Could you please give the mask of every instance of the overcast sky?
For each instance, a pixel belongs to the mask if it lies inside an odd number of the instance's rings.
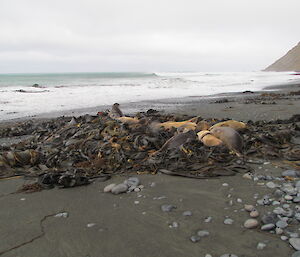
[[[127,71],[246,71],[261,70],[283,55],[300,41],[300,0],[146,0],[6,0],[0,0],[0,73],[17,72]]]

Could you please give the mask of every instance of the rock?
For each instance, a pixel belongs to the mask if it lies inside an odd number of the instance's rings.
[[[289,195],[285,195],[284,199],[285,197],[285,200],[289,201],[293,200],[293,197]]]
[[[210,217],[206,217],[204,221],[206,223],[210,223],[212,221],[212,217],[208,216]]]
[[[252,176],[253,177],[250,173],[247,173],[242,176],[242,177],[246,179],[252,180]]]
[[[296,213],[295,216],[295,217],[299,222],[300,220],[300,213]]]
[[[283,229],[279,228],[276,228],[275,231],[277,235],[279,235],[283,234]]]
[[[244,205],[244,209],[249,212],[256,210],[254,209],[256,208],[252,205]]]
[[[242,203],[242,199],[238,198],[237,201],[238,203]]]
[[[136,177],[129,177],[128,179],[124,181],[124,185],[125,184],[129,187],[133,186],[136,187],[140,184],[140,180]]]
[[[245,221],[244,226],[244,227],[249,229],[256,228],[258,225],[258,221],[255,219],[249,219]]]
[[[169,204],[165,204],[161,206],[161,210],[164,212],[171,212],[172,210],[177,208],[178,207]]]
[[[95,223],[88,223],[87,226],[89,228],[93,227],[97,224]]]
[[[269,224],[263,225],[261,228],[262,231],[269,231],[275,228],[275,225],[271,223]]]
[[[282,215],[285,211],[284,209],[280,207],[276,207],[273,211],[274,214]]]
[[[194,243],[199,242],[201,238],[199,236],[195,235],[194,235],[190,237],[190,240]]]
[[[289,238],[287,236],[281,236],[281,240],[285,241]]]
[[[293,178],[299,177],[299,172],[294,170],[285,170],[287,171],[283,171],[282,174],[283,177],[287,176],[290,177],[295,177]]]
[[[280,190],[279,189],[275,190],[275,192],[273,194],[274,196],[279,198],[283,196],[284,193]]]
[[[179,226],[179,224],[178,223],[174,221],[175,222],[173,222],[168,226],[171,228],[178,228]]]
[[[224,220],[224,224],[229,225],[233,224],[234,221],[232,219],[228,218]]]
[[[294,211],[290,209],[288,210],[286,210],[282,215],[286,217],[290,218],[294,216]]]
[[[262,218],[262,222],[265,224],[270,224],[268,223],[276,224],[276,223],[279,219],[275,213],[271,213],[264,215]]]
[[[110,184],[106,186],[105,186],[103,190],[103,192],[107,193],[110,192],[111,192],[112,188],[116,186],[116,184]]]
[[[228,183],[224,183],[223,182],[222,186],[226,187],[230,185]]]
[[[66,212],[60,212],[62,213],[58,213],[53,217],[59,217],[57,218],[63,217],[61,218],[66,218],[70,215]]]
[[[283,220],[280,220],[276,222],[276,227],[283,229],[287,227],[288,226],[287,222]]]
[[[134,192],[140,192],[142,190],[139,188],[137,186],[134,190]]]
[[[254,210],[250,212],[250,217],[255,218],[259,216],[259,212],[256,210]]]
[[[300,201],[300,197],[296,196],[298,197],[293,198],[293,202],[295,203],[299,203]]]
[[[273,206],[278,205],[280,205],[280,202],[278,201],[273,201],[272,204]]]
[[[264,243],[259,242],[257,246],[258,251],[259,250],[263,250],[266,246],[266,244]]]
[[[134,201],[134,205],[135,203],[136,205],[140,203],[139,201]]]
[[[119,184],[112,188],[111,191],[113,194],[119,194],[124,193],[128,190],[128,186],[127,185],[122,183],[123,184]]]
[[[266,185],[268,188],[273,189],[277,187],[277,185],[273,182],[267,182]]]
[[[199,230],[197,233],[198,236],[200,237],[204,237],[209,236],[210,233],[208,231],[204,230]]]
[[[300,238],[291,238],[290,237],[289,242],[294,249],[298,251],[300,251]]]
[[[295,185],[296,188],[300,188],[300,181],[297,181]]]
[[[290,233],[289,236],[291,238],[299,238],[299,234],[297,233]]]
[[[190,211],[184,211],[182,215],[185,216],[192,216],[192,212]]]
[[[296,253],[295,251],[291,257],[300,257],[300,251],[297,251]]]

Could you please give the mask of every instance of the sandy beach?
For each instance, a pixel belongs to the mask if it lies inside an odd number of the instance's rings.
[[[282,172],[300,168],[275,159],[274,160],[262,159],[259,164],[251,164],[253,171],[251,175],[245,177],[243,173],[232,176],[224,176],[207,179],[197,179],[169,176],[163,174],[149,175],[124,174],[113,176],[110,180],[103,182],[96,179],[91,185],[65,189],[54,189],[31,193],[15,193],[22,185],[32,183],[32,180],[16,177],[0,180],[1,224],[1,233],[0,256],[14,256],[30,257],[34,256],[111,257],[135,257],[169,256],[210,257],[228,256],[253,257],[292,256],[296,249],[289,244],[289,240],[297,235],[300,227],[297,220],[293,219],[281,234],[262,230],[260,225],[252,229],[244,228],[244,222],[251,217],[244,208],[245,204],[254,205],[259,213],[258,219],[259,223],[268,212],[279,206],[287,210],[296,208],[298,201],[293,200],[299,196],[291,194],[291,199],[280,200],[273,195],[275,190],[284,188],[283,184],[291,182],[293,186],[298,180],[297,176],[288,180],[282,179]],[[196,96],[180,99],[172,99],[125,104],[121,107],[125,114],[131,114],[140,111],[145,111],[151,108],[166,113],[222,119],[227,118],[246,122],[250,121],[288,119],[299,113],[299,85],[293,85],[282,88],[270,88],[262,92],[249,92],[219,95],[206,98]],[[130,176],[137,176],[143,186],[142,191],[115,195],[102,192],[105,186],[112,183],[121,183]],[[75,116],[86,113],[95,114],[108,108],[106,105],[87,110],[73,110],[62,115]],[[0,138],[1,147],[20,141],[17,137],[13,139],[7,138]],[[52,113],[35,117],[36,122],[63,114]],[[270,197],[272,204],[258,204],[257,201],[267,195]],[[1,127],[7,127],[25,119],[14,121],[2,122]],[[207,236],[198,238],[196,233],[200,230],[209,231]],[[169,212],[162,211],[162,205],[171,205],[175,208]],[[275,183],[276,187],[265,185],[270,182]],[[295,144],[299,143],[295,137]]]

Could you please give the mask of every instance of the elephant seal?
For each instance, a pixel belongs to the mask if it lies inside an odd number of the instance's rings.
[[[113,119],[115,119],[123,116],[123,114],[119,107],[120,105],[118,103],[114,103],[109,113],[109,116]]]
[[[237,131],[229,127],[216,127],[212,129],[211,132],[214,136],[222,141],[231,151],[235,152],[237,156],[242,157],[243,150],[244,144],[243,139]]]
[[[214,136],[211,132],[207,130],[204,130],[197,133],[198,139],[205,145],[210,147],[213,146],[218,146],[223,144],[223,142],[219,139]]]
[[[226,121],[221,122],[214,124],[216,125],[211,126],[210,129],[211,131],[213,128],[220,127],[229,127],[236,130],[237,131],[244,130],[246,128],[246,124],[245,123],[233,120],[228,120]]]

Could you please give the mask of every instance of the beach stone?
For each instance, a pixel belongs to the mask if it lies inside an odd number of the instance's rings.
[[[242,199],[238,198],[237,201],[238,203],[242,203]]]
[[[293,178],[299,177],[299,172],[295,170],[285,170],[287,171],[283,171],[282,174],[283,178],[285,176],[291,177],[295,177]]]
[[[288,226],[287,222],[283,220],[280,220],[276,222],[276,227],[283,229],[287,227]]]
[[[280,207],[276,207],[273,211],[274,214],[282,215],[285,211],[284,209]]]
[[[58,213],[53,217],[59,217],[57,218],[63,217],[61,218],[66,218],[70,215],[66,212],[60,212],[62,213]]]
[[[275,231],[277,235],[279,235],[283,234],[284,230],[283,232],[283,229],[279,228],[276,228]]]
[[[285,195],[284,199],[285,197],[285,200],[289,201],[293,200],[293,197],[289,195]]]
[[[280,202],[278,201],[273,201],[272,204],[273,206],[278,205],[280,205]]]
[[[298,252],[293,253],[291,257],[300,257],[300,251],[296,251]]]
[[[262,222],[265,224],[270,224],[268,223],[276,224],[276,223],[279,219],[275,213],[271,213],[269,214],[265,214],[262,218]]]
[[[208,217],[206,217],[204,221],[206,223],[210,223],[212,221],[212,217],[210,216]]]
[[[259,216],[259,212],[257,210],[253,210],[255,211],[250,212],[250,217],[255,218]]]
[[[208,254],[206,254],[205,257],[212,257],[212,255]]]
[[[279,189],[275,190],[275,192],[273,194],[274,196],[278,198],[282,197],[284,193],[280,190]]]
[[[296,213],[294,217],[299,221],[300,221],[300,213]]]
[[[136,177],[129,177],[128,179],[124,181],[124,185],[125,184],[129,187],[133,186],[136,187],[140,184],[140,180]]]
[[[266,185],[268,188],[273,189],[277,187],[277,185],[273,182],[267,182]]]
[[[249,212],[251,212],[255,210],[255,207],[252,205],[244,205],[244,209]]]
[[[110,192],[111,192],[112,188],[116,186],[116,184],[110,184],[106,186],[105,186],[103,190],[103,192],[107,193]]]
[[[209,236],[210,233],[208,231],[204,230],[199,230],[197,233],[198,236],[200,237],[204,237]]]
[[[299,234],[297,233],[290,233],[289,236],[291,238],[299,238]]]
[[[228,183],[224,183],[223,182],[222,186],[226,187],[230,185]]]
[[[161,210],[164,212],[171,212],[172,210],[177,208],[178,207],[169,204],[165,204],[161,206]]]
[[[233,254],[224,254],[219,257],[239,257],[237,255]]]
[[[119,184],[112,188],[111,191],[113,194],[119,194],[124,193],[128,190],[128,186],[127,185],[122,183],[123,184]]]
[[[258,225],[258,221],[255,219],[249,219],[245,221],[244,226],[244,227],[249,229],[256,228]]]
[[[261,228],[262,231],[269,231],[275,228],[275,225],[270,223],[270,224],[263,225]]]
[[[300,188],[300,181],[297,181],[295,185],[296,188]]]
[[[266,246],[266,244],[261,242],[259,242],[257,246],[258,251],[259,250],[263,250]]]
[[[190,240],[194,243],[199,242],[201,238],[199,236],[195,235],[194,235],[190,237]]]
[[[175,222],[173,222],[168,226],[171,228],[178,228],[179,226],[179,224],[178,223],[174,221]]]
[[[290,237],[289,242],[294,249],[298,251],[300,251],[300,238],[291,238]]]
[[[290,218],[294,216],[294,214],[293,210],[289,209],[290,210],[286,210],[282,215],[286,217]]]
[[[182,215],[185,216],[192,216],[192,212],[190,211],[184,211]]]
[[[281,238],[280,236],[281,240],[285,241],[289,239],[288,238],[287,236],[281,236]]]
[[[229,225],[233,224],[234,221],[232,219],[228,218],[224,220],[224,224]]]
[[[283,207],[285,209],[291,208],[290,207],[290,205],[288,204],[283,204],[282,208]]]
[[[89,228],[93,227],[97,224],[95,223],[88,223],[87,226]]]
[[[294,204],[295,203],[299,203],[300,201],[300,197],[298,196],[294,198],[293,199]]]

